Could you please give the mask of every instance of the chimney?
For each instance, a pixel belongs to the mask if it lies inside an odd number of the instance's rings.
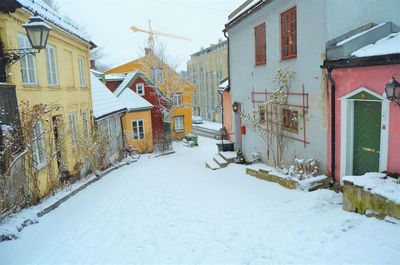
[[[96,69],[96,66],[95,61],[96,60],[92,59],[90,61],[90,69]]]

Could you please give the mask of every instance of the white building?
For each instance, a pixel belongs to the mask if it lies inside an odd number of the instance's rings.
[[[288,97],[289,104],[293,110],[304,113],[304,118],[300,120],[295,129],[289,128],[286,133],[290,140],[284,157],[285,163],[290,163],[294,157],[303,158],[313,157],[320,160],[323,173],[327,168],[328,100],[327,96],[328,90],[326,78],[323,71],[320,67],[326,57],[325,50],[327,41],[353,29],[364,25],[370,22],[379,23],[391,21],[397,24],[400,22],[398,0],[288,0],[284,1],[272,0],[248,0],[230,15],[224,31],[228,34],[228,55],[231,93],[233,102],[237,103],[243,112],[249,113],[266,99],[266,94],[274,90],[276,86],[272,81],[276,72],[280,69],[288,67],[295,72],[295,77],[292,81]],[[237,111],[232,120],[235,136],[236,147],[242,149],[246,158],[255,152],[260,152],[264,161],[271,161],[264,141],[252,131],[247,129],[245,134],[241,133],[240,127],[243,121]]]
[[[93,115],[96,128],[105,134],[108,139],[108,144],[107,148],[108,152],[107,157],[108,162],[111,163],[120,158],[121,151],[123,147],[123,133],[121,123],[121,117],[127,110],[125,106],[118,99],[96,76],[92,71],[91,73],[92,95],[93,111]]]

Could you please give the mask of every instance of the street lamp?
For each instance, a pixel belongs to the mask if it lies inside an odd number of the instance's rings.
[[[30,17],[29,21],[22,26],[25,28],[29,41],[31,45],[31,48],[15,49],[1,49],[2,46],[0,42],[0,65],[2,69],[2,73],[5,73],[5,69],[6,69],[21,59],[25,56],[29,54],[33,55],[40,52],[40,50],[45,48],[47,43],[48,38],[51,27],[36,13]]]
[[[385,90],[387,99],[397,103],[398,106],[400,106],[400,83],[392,76],[391,80],[389,80],[389,82],[385,84]]]

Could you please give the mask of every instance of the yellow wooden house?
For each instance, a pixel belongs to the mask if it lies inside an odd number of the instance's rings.
[[[171,109],[171,137],[179,139],[192,132],[192,95],[194,91],[194,86],[185,80],[166,63],[151,52],[150,51],[147,55],[138,59],[116,67],[108,70],[104,73],[109,74],[119,74],[132,72],[139,70],[149,77],[156,86],[159,89],[170,99],[174,102],[174,103]]]
[[[88,142],[92,132],[93,122],[91,117],[92,111],[91,89],[89,65],[89,53],[94,44],[88,39],[75,27],[66,21],[42,1],[7,0],[7,7],[14,6],[13,10],[0,10],[0,41],[4,50],[30,48],[30,44],[23,26],[35,12],[51,27],[46,48],[34,55],[27,55],[6,70],[6,82],[15,86],[21,121],[29,159],[26,170],[35,176],[35,180],[40,196],[44,196],[60,183],[60,178],[81,174],[83,150],[82,142]],[[35,112],[38,114],[35,121]]]

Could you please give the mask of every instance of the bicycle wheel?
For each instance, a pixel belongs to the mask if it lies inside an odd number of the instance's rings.
[[[135,149],[133,150],[132,151],[130,155],[134,160],[138,160],[139,159],[141,155],[139,151]]]

